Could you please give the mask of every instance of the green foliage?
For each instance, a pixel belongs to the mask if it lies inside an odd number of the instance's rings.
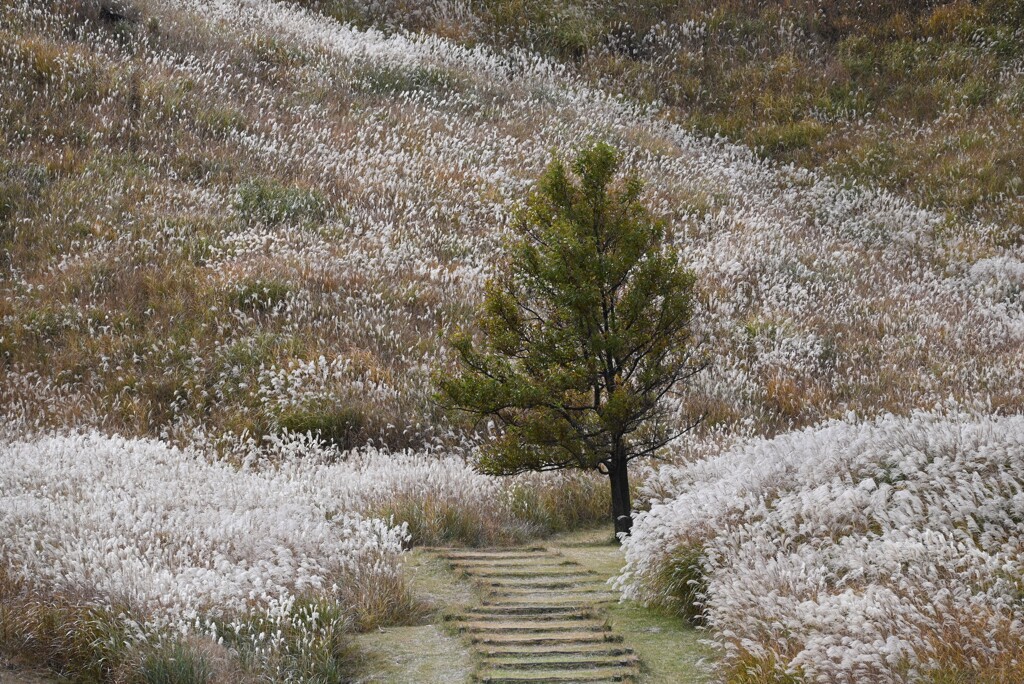
[[[238,109],[226,106],[219,106],[215,105],[208,108],[197,111],[195,115],[197,124],[207,134],[215,138],[221,138],[235,132],[245,130],[248,125],[247,117]]]
[[[262,312],[272,310],[287,298],[291,291],[288,284],[273,280],[256,279],[240,283],[230,297],[230,303],[234,309]]]
[[[368,424],[367,416],[357,407],[344,406],[342,407],[311,407],[294,409],[279,416],[278,423],[281,429],[296,433],[311,433],[324,442],[336,445],[339,449],[344,450],[357,446],[365,435]]]
[[[196,652],[178,641],[161,649],[146,654],[139,669],[138,678],[141,684],[205,684],[213,679],[213,669],[208,659],[204,654]]]
[[[0,159],[0,229],[6,224],[13,221],[19,211],[34,200],[41,192],[48,180],[46,170],[34,165],[15,165]]]
[[[602,468],[611,475],[616,523],[629,516],[627,466],[630,460],[653,453],[681,434],[662,402],[666,394],[702,368],[691,356],[689,326],[693,305],[694,275],[681,267],[677,253],[665,244],[665,226],[653,219],[640,200],[642,184],[634,174],[619,178],[620,155],[608,145],[601,142],[577,155],[570,168],[557,159],[550,165],[516,218],[516,237],[509,245],[504,267],[487,285],[484,304],[477,320],[477,339],[465,331],[451,340],[459,356],[461,374],[437,377],[442,403],[481,419],[497,420],[504,434],[484,445],[478,465],[485,473],[504,474],[572,468]]]
[[[807,147],[824,137],[824,128],[816,122],[808,120],[791,122],[759,129],[754,133],[752,141],[759,150],[775,155],[797,148]]]
[[[549,0],[484,0],[480,9],[493,35],[489,38],[493,41],[513,41],[520,44],[530,44],[541,51],[563,60],[579,60],[596,44],[606,28],[600,18],[584,5],[573,2],[560,2]]]
[[[358,71],[354,84],[357,89],[370,93],[391,95],[406,92],[429,92],[443,94],[459,88],[455,77],[452,73],[440,69],[421,66],[365,66]]]
[[[664,564],[662,571],[655,580],[655,584],[667,600],[668,604],[676,608],[681,616],[693,623],[699,623],[704,612],[700,602],[700,595],[706,588],[706,580],[701,562],[703,551],[700,547],[680,546],[668,563]]]
[[[317,224],[323,222],[329,215],[330,206],[323,194],[316,190],[282,185],[273,181],[256,179],[242,184],[237,188],[235,208],[241,218],[247,222],[257,222],[273,225],[289,222]]]
[[[126,666],[131,659],[131,636],[118,613],[121,607],[107,609],[86,605],[65,596],[52,596],[44,600],[26,591],[4,572],[0,571],[0,639],[0,654],[31,666],[45,668],[61,676],[73,677],[75,681],[92,682],[111,681],[115,672]]]

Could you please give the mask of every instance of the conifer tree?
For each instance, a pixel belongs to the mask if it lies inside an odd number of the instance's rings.
[[[703,367],[693,356],[689,326],[693,310],[694,275],[681,266],[677,253],[665,243],[665,226],[651,216],[640,200],[642,184],[635,174],[619,175],[620,156],[612,146],[600,143],[579,153],[569,167],[557,158],[550,164],[516,217],[514,237],[495,276],[488,283],[473,335],[465,330],[451,339],[460,363],[456,375],[436,378],[444,404],[500,426],[500,436],[483,445],[477,466],[484,472],[503,475],[570,468],[597,469],[609,476],[615,532],[628,534],[632,524],[628,463],[654,453],[694,426],[674,420],[664,399]]]

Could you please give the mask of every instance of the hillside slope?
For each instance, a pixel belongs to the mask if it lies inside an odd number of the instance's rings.
[[[766,157],[825,170],[901,193],[934,209],[996,221],[1001,227],[997,240],[1020,241],[1024,213],[1021,128],[1024,85],[1024,4],[1017,0],[859,0],[777,0],[592,2],[587,0],[428,0],[424,2],[347,0],[293,0],[331,16],[388,31],[405,30],[429,31],[464,43],[527,48],[569,64],[591,82],[640,100],[655,102],[685,126],[747,144]]]
[[[134,434],[251,432],[319,428],[345,448],[373,439],[393,447],[423,445],[449,433],[428,402],[428,372],[446,364],[442,336],[467,318],[515,203],[555,149],[571,150],[593,136],[613,141],[648,181],[647,201],[669,226],[705,292],[698,323],[715,364],[682,412],[708,411],[710,424],[761,432],[803,425],[847,412],[903,411],[944,400],[981,401],[1011,413],[1021,408],[1021,248],[995,244],[996,226],[955,220],[920,209],[883,191],[842,185],[810,171],[762,162],[747,150],[692,136],[652,113],[591,88],[558,66],[528,53],[459,48],[439,38],[360,32],[287,4],[146,2],[115,13],[96,3],[5,4],[2,24],[5,101],[0,107],[4,145],[2,398],[6,411],[31,424],[93,424]]]
[[[595,138],[610,141],[647,182],[644,197],[698,277],[697,337],[713,366],[674,405],[683,420],[705,414],[701,432],[666,456],[684,464],[650,479],[645,499],[662,501],[643,525],[658,552],[632,554],[636,596],[662,598],[659,571],[720,561],[714,580],[742,582],[744,525],[722,530],[722,558],[700,557],[703,540],[686,546],[688,459],[730,446],[742,461],[749,445],[800,428],[845,436],[883,415],[898,436],[920,408],[957,407],[999,437],[988,467],[955,449],[962,425],[939,429],[984,495],[1004,504],[1022,487],[1013,453],[1024,397],[1024,246],[1008,237],[1007,226],[923,208],[885,190],[766,160],[748,148],[692,134],[659,110],[597,86],[576,70],[515,46],[469,47],[435,35],[364,31],[295,4],[262,0],[0,0],[0,473],[0,528],[25,532],[0,537],[0,648],[64,673],[110,680],[188,666],[200,681],[343,680],[352,676],[351,630],[404,620],[417,613],[400,568],[407,544],[515,542],[607,516],[606,481],[589,476],[494,479],[473,472],[464,457],[475,441],[471,430],[444,417],[431,400],[430,375],[450,367],[445,335],[467,322],[500,249],[514,208],[553,153],[568,154]],[[983,582],[955,605],[990,609],[1001,638],[1016,639],[1017,579],[1016,548],[960,534],[978,519],[944,517],[953,546],[938,544]],[[774,521],[800,528],[752,485],[749,527],[771,548]],[[795,640],[753,662],[754,675],[787,676],[804,643]],[[847,543],[874,551],[882,522],[865,518]],[[717,636],[737,682],[747,661],[723,628]],[[886,470],[893,459],[883,433],[864,467]],[[731,593],[722,592],[715,624],[729,626]],[[825,547],[835,541],[827,524],[805,540]],[[817,648],[835,634],[801,622]],[[814,480],[790,482],[794,507]],[[730,481],[729,460],[708,486],[727,487]],[[1001,529],[1014,530],[1020,512],[1008,505]],[[829,475],[838,492],[849,484],[841,471]],[[803,440],[783,434],[765,450]],[[832,510],[817,492],[812,513]],[[952,671],[971,655],[951,653]]]

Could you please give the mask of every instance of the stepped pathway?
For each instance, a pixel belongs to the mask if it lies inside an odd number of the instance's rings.
[[[492,684],[522,684],[532,682],[568,683],[631,682],[636,680],[639,670],[637,657],[622,642],[622,637],[612,631],[601,617],[601,604],[618,599],[604,577],[553,551],[540,546],[496,550],[438,549],[437,553],[478,587],[483,600],[454,618],[460,631],[468,638],[481,661],[477,680]]]

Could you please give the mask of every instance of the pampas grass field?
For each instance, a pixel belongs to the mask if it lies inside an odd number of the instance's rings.
[[[714,675],[727,682],[1013,682],[1023,680],[1024,512],[1024,250],[1020,185],[1021,32],[1019,3],[868,3],[860,16],[835,3],[639,4],[523,2],[281,2],[253,0],[0,0],[0,657],[75,678],[103,681],[348,681],[359,664],[351,633],[413,619],[421,608],[402,571],[410,545],[509,545],[607,520],[608,484],[595,473],[488,477],[472,469],[472,454],[489,427],[462,424],[434,401],[431,376],[455,367],[446,337],[471,320],[520,202],[554,153],[566,155],[597,139],[611,142],[645,182],[644,200],[698,280],[694,335],[711,367],[670,399],[681,424],[703,415],[701,428],[637,471],[640,514],[618,585],[633,599],[663,605],[700,623],[717,652]]]

